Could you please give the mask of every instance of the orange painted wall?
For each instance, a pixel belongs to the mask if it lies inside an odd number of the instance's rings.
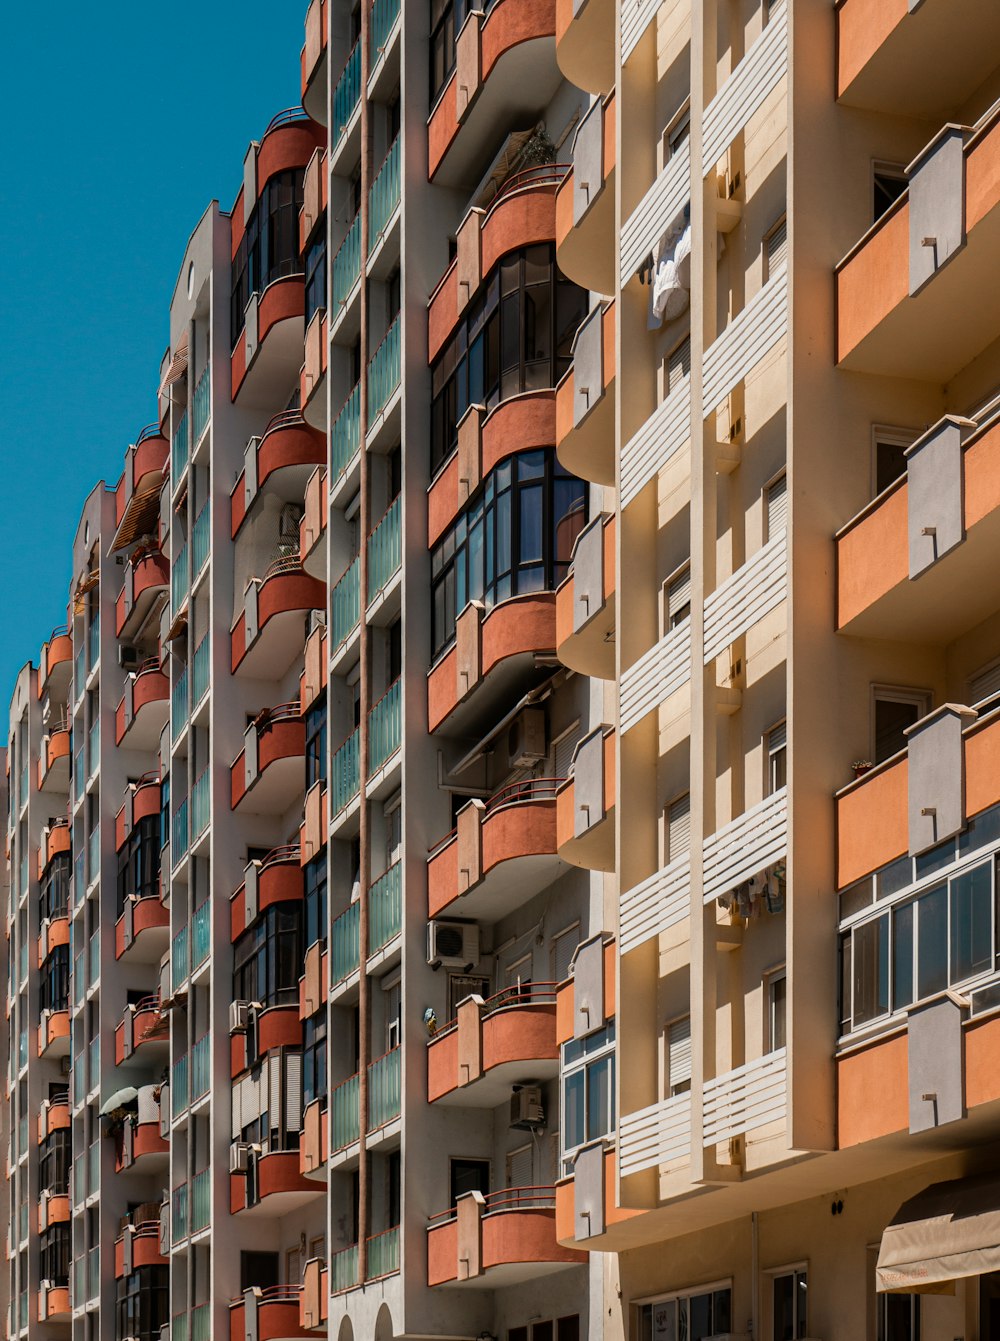
[[[861,786],[837,799],[837,837],[838,849],[837,886],[842,888],[908,851],[908,759],[904,759],[866,779]]]
[[[969,231],[991,210],[1000,202],[1000,124],[996,124],[990,129],[985,131],[967,154],[966,167],[966,226]]]
[[[909,571],[908,542],[908,487],[904,478],[897,488],[873,511],[867,514],[857,525],[840,537],[837,543],[838,607],[838,627],[842,627],[898,584],[907,580]]]
[[[838,1092],[838,1147],[845,1148],[909,1128],[907,1037],[902,1034],[840,1059],[837,1064]]]
[[[884,216],[878,228],[837,274],[837,300],[838,328],[837,359],[842,360],[894,308],[909,295],[909,223],[908,200],[904,199]]]
[[[968,1108],[1000,1098],[1000,1017],[994,1016],[980,1021],[973,1021],[964,1028],[966,1103]]]
[[[837,10],[838,96],[842,94],[893,30],[907,15],[907,0],[844,0]]]
[[[971,817],[1000,800],[1000,721],[994,720],[980,728],[969,732],[964,738],[966,777],[966,816]]]

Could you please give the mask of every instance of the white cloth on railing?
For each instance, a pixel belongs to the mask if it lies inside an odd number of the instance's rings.
[[[666,235],[661,239],[656,252],[651,290],[648,327],[652,330],[660,328],[664,322],[674,321],[686,311],[690,302],[690,273],[691,229],[689,224],[683,228]]]

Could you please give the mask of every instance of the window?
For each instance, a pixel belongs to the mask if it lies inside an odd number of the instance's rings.
[[[545,243],[508,254],[492,269],[463,315],[456,331],[437,359],[432,370],[431,468],[434,473],[457,446],[457,425],[471,405],[482,404],[488,411],[504,400],[519,393],[555,387],[571,362],[571,347],[576,331],[587,311],[587,294],[558,271],[553,244]]]
[[[477,995],[486,1000],[491,996],[491,982],[489,977],[481,975],[472,975],[453,973],[448,976],[448,1019],[455,1020],[457,1013],[458,1005],[470,995]]]
[[[326,781],[327,731],[327,696],[325,690],[306,711],[305,727],[306,790],[319,781]]]
[[[690,1016],[686,1015],[671,1022],[666,1028],[666,1060],[667,1064],[666,1089],[668,1097],[673,1097],[690,1091],[692,1074],[692,1053]]]
[[[385,1049],[388,1053],[400,1045],[401,1034],[401,988],[398,975],[394,980],[383,985],[383,994],[385,1025]]]
[[[570,975],[570,964],[577,947],[580,943],[580,926],[577,922],[553,936],[551,949],[552,963],[552,981],[558,983],[565,981]]]
[[[807,1275],[805,1270],[795,1270],[775,1275],[772,1281],[772,1341],[796,1341],[807,1336]]]
[[[473,1191],[488,1195],[490,1188],[490,1160],[454,1158],[450,1162],[450,1206],[454,1208],[459,1197]]]
[[[906,474],[906,452],[916,439],[916,434],[910,430],[875,426],[873,430],[873,480],[874,496],[878,496],[898,479]]]
[[[506,1160],[506,1188],[531,1188],[534,1184],[534,1173],[533,1145],[526,1144],[507,1153]]]
[[[260,293],[276,279],[301,272],[302,268],[299,249],[298,218],[303,199],[304,169],[297,168],[275,174],[266,183],[245,227],[232,267],[233,278],[231,297],[231,340],[234,348],[244,328],[246,307],[253,293]]]
[[[70,1224],[61,1222],[50,1226],[40,1234],[40,1279],[51,1281],[54,1285],[69,1286],[70,1237]]]
[[[690,795],[686,793],[670,803],[665,809],[665,836],[666,840],[665,865],[689,852],[691,831],[690,814]]]
[[[133,1337],[137,1341],[159,1341],[160,1328],[169,1321],[169,1266],[143,1266],[118,1280],[116,1301],[117,1333],[118,1337]]]
[[[920,1296],[915,1294],[876,1294],[876,1341],[920,1341]]]
[[[295,903],[270,905],[253,927],[240,936],[234,946],[233,994],[235,1000],[260,1001],[265,1007],[298,1002],[300,978],[303,966],[301,906]]]
[[[786,1022],[786,996],[787,978],[785,968],[768,973],[766,980],[767,1014],[767,1042],[770,1053],[778,1051],[786,1046],[787,1037]]]
[[[787,478],[784,472],[765,489],[766,532],[765,541],[769,541],[777,536],[787,525]]]
[[[687,337],[668,355],[664,365],[665,372],[664,387],[664,396],[669,395],[676,391],[684,379],[690,375],[691,358],[690,347],[690,337]]]
[[[306,864],[304,868],[304,948],[307,949],[318,942],[325,943],[327,934],[327,862],[325,853]]]
[[[872,223],[877,222],[889,209],[907,187],[908,183],[905,169],[902,165],[883,162],[874,162],[872,169]]]
[[[767,233],[763,240],[764,264],[764,281],[768,280],[787,261],[787,218],[783,216]]]
[[[40,882],[40,919],[52,919],[67,915],[69,900],[69,890],[72,866],[70,853],[61,853],[54,857],[47,866]]]
[[[689,619],[691,606],[691,591],[690,564],[685,564],[676,574],[665,582],[662,589],[663,617],[663,628],[665,633],[677,627]]]
[[[432,0],[430,19],[431,26],[430,41],[430,97],[432,106],[440,95],[455,67],[456,53],[455,42],[465,18],[466,7],[464,0]]]
[[[327,257],[326,214],[324,211],[305,250],[305,323],[307,327],[315,312],[326,308]]]
[[[128,897],[140,899],[159,896],[160,857],[161,849],[161,815],[150,815],[142,818],[136,822],[118,855],[117,899],[116,916],[121,917]]]
[[[969,681],[969,689],[968,704],[981,708],[984,704],[1000,695],[1000,660],[985,667],[976,673]]]
[[[786,722],[782,721],[770,729],[766,737],[767,763],[767,794],[771,796],[786,786],[787,779],[787,756],[786,737],[787,733]]]
[[[615,1022],[610,1020],[603,1028],[581,1039],[575,1039],[563,1045],[562,1064],[562,1134],[564,1172],[572,1171],[572,1155],[577,1148],[597,1138],[612,1133],[615,1125]]]
[[[437,656],[454,640],[456,616],[472,601],[479,601],[489,608],[515,595],[528,592],[553,590],[567,573],[573,545],[586,520],[586,486],[564,471],[551,448],[523,452],[500,463],[489,475],[460,518],[431,553],[433,655]]]
[[[303,1031],[303,1052],[302,1063],[303,1085],[303,1102],[305,1107],[317,1098],[327,1098],[327,1021],[325,1009],[305,1020]]]
[[[68,1191],[70,1166],[72,1162],[71,1132],[67,1129],[63,1128],[52,1131],[40,1146],[39,1169],[39,1181],[41,1189],[59,1193]]]
[[[402,811],[401,796],[398,792],[391,801],[387,803],[384,809],[385,837],[385,868],[386,872],[400,859],[402,844]]]
[[[873,762],[877,764],[891,757],[906,747],[906,730],[927,715],[930,705],[930,695],[925,691],[874,686],[873,691]]]
[[[663,160],[665,166],[683,146],[689,140],[690,130],[690,103],[688,99],[681,108],[672,118],[662,136]]]
[[[69,1002],[69,978],[70,966],[68,945],[58,945],[53,949],[44,962],[40,975],[40,1010],[60,1011],[67,1010]]]
[[[636,1306],[635,1341],[704,1341],[708,1338],[731,1332],[732,1303],[730,1286],[714,1286],[641,1303]]]

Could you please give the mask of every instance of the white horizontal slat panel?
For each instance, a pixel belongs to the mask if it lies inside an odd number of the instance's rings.
[[[660,239],[677,219],[690,198],[691,162],[689,144],[685,140],[676,150],[622,227],[620,246],[621,279],[623,285],[633,276],[643,260],[656,246]]]
[[[623,1177],[655,1167],[688,1154],[690,1149],[691,1109],[691,1094],[685,1093],[659,1102],[622,1118],[619,1131],[619,1150],[620,1170]]]
[[[683,920],[690,913],[690,852],[685,852],[674,861],[622,895],[620,903],[620,952],[624,954]]]
[[[746,563],[720,585],[704,602],[704,661],[710,662],[782,601],[787,596],[787,555],[786,532],[782,529]]]
[[[689,377],[685,377],[664,399],[638,432],[628,441],[622,452],[621,471],[621,502],[623,507],[629,504],[690,437],[691,397]]]
[[[705,1147],[757,1129],[784,1118],[786,1111],[787,1074],[786,1049],[781,1049],[705,1083],[703,1103],[703,1138]]]
[[[785,857],[787,850],[787,788],[783,787],[706,839],[703,846],[703,895],[705,904],[730,891]]]
[[[625,64],[641,38],[645,30],[656,14],[660,0],[623,0],[620,10],[621,40],[621,63]]]
[[[708,174],[726,151],[734,138],[760,107],[787,71],[787,6],[783,4],[773,10],[767,26],[705,110],[703,132],[702,173]]]
[[[690,679],[690,621],[685,621],[668,633],[621,676],[620,701],[620,719],[622,734],[628,731]]]
[[[730,391],[753,370],[766,354],[784,335],[787,329],[787,265],[782,265],[754,296],[743,310],[716,339],[705,353],[703,364],[703,416],[707,417]]]

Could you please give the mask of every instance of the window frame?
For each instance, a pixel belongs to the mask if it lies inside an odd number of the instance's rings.
[[[787,717],[783,716],[768,727],[763,736],[764,794],[765,798],[775,795],[787,786],[788,754]],[[776,784],[777,773],[776,768],[779,759],[783,781]],[[783,738],[780,745],[773,745],[772,740],[781,731]]]
[[[304,716],[306,785],[307,791],[318,782],[325,783],[327,778],[328,710],[328,691],[324,688],[307,708]]]
[[[774,1314],[774,1289],[779,1280],[790,1278],[794,1281],[799,1277],[804,1278],[806,1286],[806,1317],[803,1319],[798,1316],[798,1296],[793,1285],[794,1316],[793,1327],[795,1334],[793,1341],[803,1341],[808,1336],[809,1282],[808,1261],[801,1261],[766,1270],[764,1274],[770,1283],[770,1289],[767,1294],[768,1330],[772,1341],[780,1341],[775,1332],[776,1320]]]
[[[898,751],[882,760],[877,760],[876,704],[880,702],[913,705],[919,709],[915,721],[920,721],[932,710],[933,694],[930,689],[913,686],[892,685],[881,683],[871,683],[870,688],[870,749],[872,762],[883,763],[901,752]]]
[[[615,1134],[618,1120],[616,1090],[617,1059],[616,1054],[616,1021],[612,1018],[583,1038],[571,1040],[561,1046],[559,1085],[560,1102],[559,1151],[560,1166],[564,1175],[572,1172],[572,1157],[584,1146],[597,1139],[612,1140]],[[609,1062],[607,1091],[608,1108],[601,1121],[606,1120],[606,1129],[602,1131],[594,1130],[590,1108],[590,1090],[588,1073],[592,1067]],[[570,1145],[566,1145],[567,1125],[563,1117],[567,1111],[566,1088],[579,1074],[583,1075],[582,1103],[583,1123],[583,1139]]]
[[[734,1282],[731,1276],[702,1284],[633,1299],[630,1303],[629,1336],[638,1337],[640,1330],[638,1318],[639,1310],[659,1304],[680,1303],[686,1301],[712,1296],[728,1290],[729,1296],[730,1329],[733,1323],[734,1293]],[[713,1327],[716,1322],[713,1316]]]
[[[787,991],[787,964],[782,964],[765,971],[763,1005],[764,1009],[763,1032],[768,1055],[787,1047],[788,1004]],[[782,1003],[782,1027],[785,1038],[781,1043],[776,1043],[775,1034],[775,1009],[774,986],[778,982],[785,982],[785,992]]]
[[[781,214],[768,228],[762,236],[761,243],[762,273],[762,281],[766,284],[781,265],[787,266],[787,256],[788,240],[787,231],[788,221],[787,210],[783,210]],[[785,243],[786,253],[785,259],[772,270],[772,262],[769,252],[771,242],[783,228],[786,230],[786,239]]]
[[[690,1010],[667,1019],[664,1023],[662,1031],[663,1046],[662,1089],[664,1100],[668,1100],[691,1093],[693,1078],[693,1036],[691,1030],[691,1014]],[[671,1081],[670,1048],[670,1036],[672,1028],[686,1021],[688,1025],[688,1035],[692,1048],[692,1073],[686,1080]]]
[[[898,480],[905,477],[905,472],[879,490],[878,485],[878,476],[879,470],[878,453],[880,445],[901,447],[905,449],[913,445],[920,435],[921,430],[900,425],[876,423],[871,425],[871,499],[876,499],[898,484]]]

